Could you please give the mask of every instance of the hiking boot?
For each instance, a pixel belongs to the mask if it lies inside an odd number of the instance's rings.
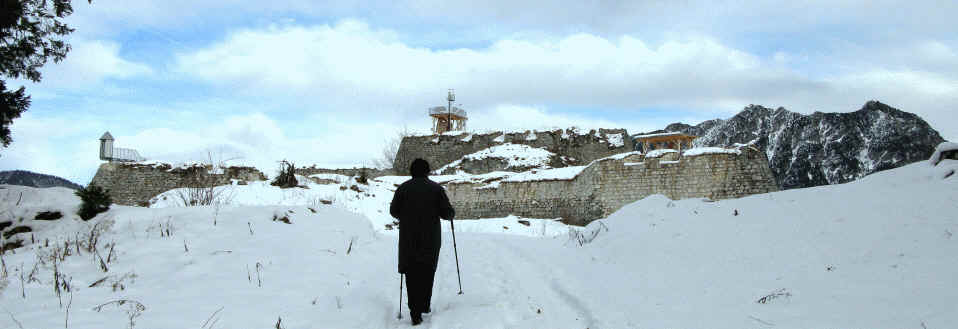
[[[411,316],[412,325],[415,326],[421,324],[423,320],[422,317],[421,313],[412,313]]]

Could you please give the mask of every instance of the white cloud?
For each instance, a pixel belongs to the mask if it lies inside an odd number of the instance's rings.
[[[77,91],[79,103],[67,110],[41,112],[40,97],[52,91],[35,88],[33,113],[59,119],[26,116],[14,122],[14,145],[0,152],[2,167],[32,169],[72,177],[91,177],[96,165],[96,139],[102,131],[128,127],[118,135],[118,145],[136,148],[149,157],[165,157],[171,160],[205,159],[207,149],[242,156],[244,161],[268,170],[284,157],[303,164],[356,165],[377,156],[384,140],[403,125],[419,130],[427,129],[426,107],[444,104],[445,88],[456,88],[460,101],[471,114],[470,128],[481,129],[537,129],[553,127],[624,127],[633,132],[653,130],[675,121],[693,123],[717,117],[726,118],[749,103],[800,111],[856,111],[866,100],[877,99],[925,118],[948,139],[958,138],[958,55],[953,37],[941,37],[955,13],[954,4],[918,3],[894,17],[882,13],[898,3],[849,1],[788,4],[778,2],[718,3],[655,2],[549,3],[504,1],[478,2],[437,2],[429,0],[371,4],[389,14],[366,16],[360,3],[315,4],[305,1],[289,0],[238,7],[230,1],[171,1],[77,4],[77,40],[65,63],[46,67],[43,88]],[[138,92],[125,93],[129,107],[109,103],[109,80],[140,81],[155,74],[167,79]],[[138,39],[145,35],[169,43],[149,66],[132,60],[125,52],[145,53]],[[203,94],[179,97],[154,92],[179,81],[197,86]],[[346,17],[358,12],[363,18],[316,26],[314,17]],[[470,47],[424,47],[439,29],[438,38]],[[649,109],[679,109],[682,117]],[[392,29],[399,22],[415,22],[418,26]],[[292,13],[306,23],[276,17]],[[800,39],[782,41],[768,36],[779,34]],[[108,40],[122,33],[124,44]],[[909,38],[889,34],[900,28]],[[196,39],[176,40],[192,32]],[[469,13],[451,16],[444,12]]]
[[[402,103],[409,119],[417,118],[420,109],[440,104],[446,88],[455,87],[465,108],[487,109],[508,104],[542,109],[551,106],[616,109],[622,113],[640,113],[647,108],[680,108],[704,114],[733,113],[748,104],[760,104],[807,113],[816,110],[847,112],[855,110],[868,100],[877,99],[919,115],[940,118],[958,105],[953,96],[957,80],[947,76],[909,67],[913,65],[948,72],[958,69],[958,58],[947,44],[925,40],[905,46],[902,51],[863,56],[865,49],[855,48],[834,58],[846,60],[817,67],[818,73],[798,70],[821,57],[777,51],[767,58],[728,46],[713,38],[698,36],[652,44],[630,35],[608,38],[582,33],[547,39],[501,39],[487,47],[438,50],[409,46],[394,31],[373,29],[361,21],[346,20],[333,25],[274,25],[261,29],[245,29],[230,34],[224,39],[199,50],[178,54],[174,70],[235,92],[272,94],[279,98],[305,99],[322,104],[325,109],[361,108],[363,115],[391,113],[395,103]],[[944,118],[936,127],[952,131],[957,119]],[[901,56],[911,50],[911,61]],[[855,61],[866,56],[868,61]]]
[[[664,128],[668,124],[681,121],[686,122],[699,122],[714,118],[706,116],[672,116],[635,118],[623,120],[614,120],[592,115],[586,111],[572,114],[568,113],[558,113],[543,107],[534,107],[510,104],[504,104],[470,112],[470,117],[475,118],[468,121],[469,131],[482,132],[504,130],[546,130],[576,127],[584,129],[613,128],[625,128],[631,133],[646,132]]]
[[[86,121],[73,118],[51,118],[39,117],[30,112],[26,112],[19,118],[13,121],[11,128],[14,142],[7,148],[0,150],[0,168],[7,170],[19,169],[61,176],[79,184],[89,183],[98,164],[98,145],[96,140],[100,135],[83,134],[87,129],[98,126],[97,122]]]
[[[501,40],[484,49],[433,50],[409,46],[399,41],[391,31],[375,30],[358,21],[344,21],[332,26],[274,26],[260,30],[243,30],[232,34],[224,40],[194,52],[180,54],[175,70],[224,87],[308,95],[327,102],[386,103],[399,100],[424,107],[441,98],[444,88],[455,87],[468,96],[461,98],[471,106],[486,106],[504,103],[543,104],[553,103],[630,108],[664,104],[712,104],[716,95],[739,96],[771,81],[778,84],[789,83],[789,73],[764,68],[760,59],[706,37],[667,42],[655,47],[631,36],[607,39],[588,34],[574,34],[558,40]],[[755,81],[745,85],[725,82],[745,76]]]
[[[116,136],[117,145],[127,145],[138,150],[145,156],[152,159],[171,162],[194,161],[207,161],[210,153],[216,158],[237,159],[229,163],[236,165],[252,165],[271,175],[280,160],[287,159],[302,167],[314,164],[327,167],[350,166],[367,164],[378,154],[383,142],[381,135],[390,125],[375,122],[369,125],[342,125],[340,130],[323,130],[315,131],[307,137],[289,137],[275,119],[261,112],[228,117],[224,120],[211,122],[200,130],[190,127],[167,127],[144,130],[130,136]]]
[[[102,81],[109,79],[127,79],[143,77],[152,74],[153,70],[149,66],[122,58],[120,51],[120,46],[117,42],[102,40],[89,40],[77,39],[70,42],[72,48],[65,59],[59,63],[48,62],[42,69],[43,76],[41,86],[46,89],[65,89],[89,91],[102,88]]]

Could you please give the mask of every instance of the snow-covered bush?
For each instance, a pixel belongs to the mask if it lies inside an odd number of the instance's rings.
[[[568,232],[569,237],[568,241],[575,243],[579,246],[582,246],[590,243],[603,232],[608,232],[609,228],[600,220],[594,221],[585,227],[581,229],[570,227]]]
[[[98,214],[107,211],[112,203],[112,199],[109,193],[109,191],[95,185],[91,185],[76,191],[75,194],[81,198],[82,202],[78,215],[84,220],[88,220],[94,217]]]
[[[293,163],[283,160],[280,164],[279,172],[276,178],[271,183],[272,186],[277,186],[283,188],[290,188],[298,186],[298,182],[295,176],[295,167]]]

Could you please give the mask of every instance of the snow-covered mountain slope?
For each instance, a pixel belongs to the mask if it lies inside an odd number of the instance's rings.
[[[423,328],[947,328],[958,321],[958,217],[958,176],[944,177],[958,168],[958,160],[944,159],[936,166],[923,162],[877,173],[851,183],[785,191],[715,202],[698,199],[672,201],[656,195],[631,204],[607,218],[566,235],[538,237],[460,231],[463,222],[456,222],[458,251],[464,295],[459,294],[451,235],[446,221],[431,314],[427,315]],[[295,205],[145,208],[116,206],[90,221],[35,232],[40,240],[51,238],[50,247],[35,243],[3,256],[9,274],[0,283],[0,328],[54,328],[64,326],[69,305],[69,328],[117,328],[127,326],[133,313],[136,328],[273,328],[280,319],[282,328],[410,328],[408,313],[399,321],[399,276],[396,272],[396,236],[370,226],[371,220],[339,206],[320,204],[316,207]],[[57,263],[57,271],[72,289],[61,294],[63,307],[55,294],[52,254],[67,241],[87,241],[86,235],[95,224],[103,230],[97,254],[110,260],[103,271],[95,254],[81,249]],[[111,304],[96,312],[94,307],[115,300],[134,300],[146,308],[136,312],[137,303]],[[49,196],[58,208],[76,207],[75,201]],[[62,189],[40,189],[39,194],[64,194]]]
[[[60,177],[21,170],[13,170],[11,171],[0,171],[0,184],[20,185],[25,186],[45,188],[46,187],[64,187],[76,190],[82,188],[82,186]]]
[[[756,105],[750,105],[729,120],[710,120],[694,126],[678,123],[667,126],[665,131],[679,131],[702,137],[694,141],[697,146],[731,146],[737,143],[754,145],[765,151],[772,171],[782,188],[786,189],[844,183],[860,178],[875,172],[898,167],[928,158],[936,146],[944,140],[939,134],[917,115],[899,110],[877,101],[869,101],[858,111],[847,113],[816,113],[804,115],[779,108],[775,110]]]

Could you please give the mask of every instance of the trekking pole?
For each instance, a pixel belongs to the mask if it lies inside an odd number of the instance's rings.
[[[454,225],[454,221],[450,219],[451,230],[453,238],[455,258],[456,257],[457,276],[459,284],[459,288],[460,290],[458,294],[461,295],[463,294],[461,282],[461,278],[458,259],[458,254],[457,250],[455,234]]]
[[[402,318],[402,311],[403,288],[404,274],[401,274],[400,285],[400,295],[399,308],[399,312],[397,316],[397,318],[401,320]]]

